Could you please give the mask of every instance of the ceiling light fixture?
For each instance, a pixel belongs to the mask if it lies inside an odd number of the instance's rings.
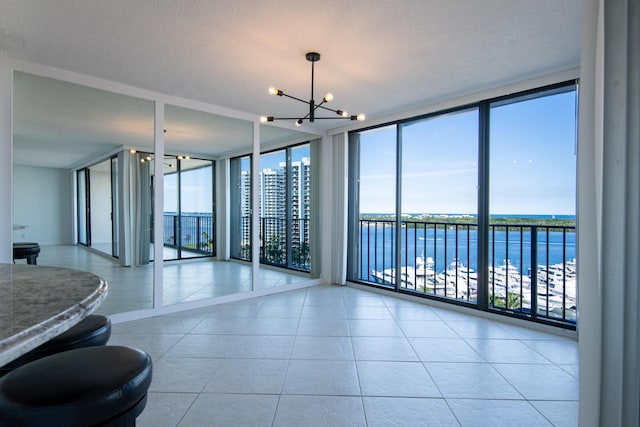
[[[273,87],[268,88],[271,95],[284,96],[290,98],[308,105],[309,111],[304,117],[285,117],[263,116],[259,118],[262,123],[271,122],[275,120],[295,120],[296,126],[301,126],[305,119],[312,123],[316,120],[321,119],[344,119],[365,121],[365,114],[350,115],[344,110],[328,108],[325,104],[333,100],[333,95],[329,93],[325,95],[320,103],[316,105],[314,98],[314,63],[320,60],[320,54],[316,52],[307,52],[306,59],[311,62],[312,66],[311,71],[311,99],[308,101],[289,95],[280,90]],[[319,108],[325,110],[335,113],[339,117],[316,117],[316,112]]]

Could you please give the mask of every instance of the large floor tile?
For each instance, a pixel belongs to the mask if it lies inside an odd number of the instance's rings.
[[[239,336],[232,346],[228,348],[226,353],[228,357],[235,358],[280,359],[288,359],[290,356],[295,337],[293,336],[269,336],[265,335],[253,336],[246,335],[244,336]]]
[[[334,306],[328,305],[305,305],[302,310],[301,314],[301,318],[306,319],[315,319],[319,321],[329,320],[336,319],[346,319],[346,312],[345,308],[341,305]]]
[[[520,341],[516,340],[488,339],[471,339],[467,338],[466,341],[472,347],[487,361],[493,363],[520,363],[551,364],[551,361]]]
[[[368,306],[358,306],[354,307],[348,307],[346,310],[348,320],[349,319],[370,319],[389,320],[393,319],[392,315],[386,307],[382,307],[376,306],[372,307]]]
[[[352,337],[355,356],[357,360],[401,361],[419,361],[418,357],[407,339],[403,337]]]
[[[193,334],[239,334],[244,331],[251,320],[250,318],[217,318],[209,317],[204,319],[189,332]]]
[[[521,393],[526,398],[532,400],[578,400],[578,380],[574,377],[558,366],[552,365],[518,364],[494,364],[495,369]]]
[[[272,425],[279,399],[278,395],[264,395],[246,394],[242,395],[232,394],[219,394],[201,393],[178,425],[186,427],[236,426],[263,426],[268,427]]]
[[[136,420],[136,427],[176,427],[184,415],[199,395],[196,393],[159,393],[149,392],[145,409]]]
[[[461,338],[408,338],[420,359],[425,362],[485,362],[485,359]]]
[[[301,318],[298,325],[297,336],[335,336],[348,337],[350,334],[348,321],[345,319],[324,319],[321,321],[311,318]]]
[[[389,310],[395,319],[401,321],[415,320],[426,321],[436,321],[441,320],[431,308],[422,306],[418,304],[415,304],[410,306],[395,306],[389,307]]]
[[[215,372],[203,390],[204,392],[219,393],[273,394],[280,394],[284,381],[288,364],[287,360],[263,359],[223,359],[220,363]]]
[[[496,323],[486,320],[477,319],[476,321],[460,321],[458,320],[445,322],[460,336],[464,338],[487,339],[515,339],[515,337],[502,328]]]
[[[159,392],[201,392],[220,363],[220,359],[194,358],[174,358],[166,357],[156,361],[153,365],[153,379],[149,390]]]
[[[344,396],[360,396],[360,389],[355,362],[353,361],[328,361],[306,360],[291,360],[290,362],[283,389],[283,394],[331,395]]]
[[[534,427],[551,426],[551,423],[534,408],[530,403],[525,400],[491,400],[469,399],[446,399],[449,405],[462,426],[475,427],[507,427],[520,426],[525,427],[529,426]]]
[[[167,352],[165,356],[172,357],[185,357],[208,358],[217,358],[230,357],[230,351],[238,339],[238,337],[233,335],[213,335],[208,334],[204,335],[186,335]]]
[[[357,365],[361,388],[363,396],[370,396],[417,397],[441,397],[441,394],[421,362],[391,362],[369,361],[358,361]]]
[[[280,306],[303,306],[306,296],[306,289],[301,289],[303,290],[299,290],[275,294],[265,297],[263,306],[267,306],[273,305]]]
[[[255,304],[251,303],[245,304],[223,304],[212,307],[211,311],[209,312],[208,317],[217,318],[226,318],[230,319],[235,318],[253,318],[260,307],[262,303]]]
[[[354,360],[354,353],[351,338],[347,337],[317,337],[297,336],[294,345],[291,355],[291,359],[342,360]]]
[[[459,335],[443,321],[439,320],[398,320],[397,323],[407,337],[424,337],[443,338],[441,337],[450,338],[459,338]]]
[[[361,319],[349,319],[348,322],[351,336],[355,337],[359,336],[378,337],[400,337],[405,336],[403,332],[395,321],[389,320]]]
[[[363,427],[367,425],[365,419],[361,397],[337,396],[302,396],[282,395],[279,402],[273,426],[278,427],[302,426],[307,427],[331,427],[340,426]]]
[[[493,368],[490,364],[482,363],[425,363],[424,365],[442,394],[446,398],[492,399],[523,399],[522,395]]]
[[[253,318],[247,325],[243,333],[245,335],[296,335],[299,321],[297,318]]]
[[[132,333],[130,334],[112,334],[109,340],[109,345],[119,345],[137,348],[146,352],[155,360],[161,357],[177,343],[185,335],[179,334],[156,334],[152,335],[140,333]]]
[[[363,398],[368,427],[407,426],[460,426],[444,399],[414,398],[380,397],[365,397]]]
[[[255,314],[255,318],[266,319],[299,319],[302,309],[302,305],[290,305],[286,306],[272,305],[262,305]]]
[[[203,320],[204,316],[192,318],[180,317],[167,317],[161,316],[121,323],[115,324],[112,327],[113,332],[118,334],[129,333],[167,334],[184,334],[189,332],[198,324]]]
[[[531,401],[530,403],[555,426],[570,427],[578,427],[579,402],[575,401]]]
[[[523,343],[556,364],[572,364],[577,365],[579,360],[578,353],[578,345],[577,341],[569,340],[523,340]]]

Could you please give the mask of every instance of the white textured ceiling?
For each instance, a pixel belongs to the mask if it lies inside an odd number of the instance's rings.
[[[258,115],[299,116],[305,105],[267,94],[266,89],[273,85],[305,100],[310,96],[310,63],[303,58],[306,51],[319,51],[323,57],[316,65],[316,99],[330,91],[335,95],[334,107],[354,113],[363,112],[370,118],[517,81],[579,66],[582,0],[329,0],[321,1],[293,0],[252,1],[246,0],[121,0],[99,1],[69,0],[0,0],[0,50],[11,57]],[[339,127],[343,122],[330,120],[315,122],[324,129]]]

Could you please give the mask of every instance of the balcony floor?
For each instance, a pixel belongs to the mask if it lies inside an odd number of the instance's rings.
[[[110,343],[138,347],[150,353],[154,361],[154,376],[146,409],[138,419],[138,426],[186,426],[237,425],[298,426],[461,425],[478,426],[549,425],[568,426],[577,425],[578,403],[578,346],[575,340],[553,335],[350,287],[323,285],[158,317],[115,324]]]

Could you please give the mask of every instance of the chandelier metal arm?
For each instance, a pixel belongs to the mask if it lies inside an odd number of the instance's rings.
[[[308,101],[295,97],[283,92],[284,91],[278,91],[280,92],[276,94],[279,96],[282,96],[299,101],[304,103],[306,104],[310,103]]]

